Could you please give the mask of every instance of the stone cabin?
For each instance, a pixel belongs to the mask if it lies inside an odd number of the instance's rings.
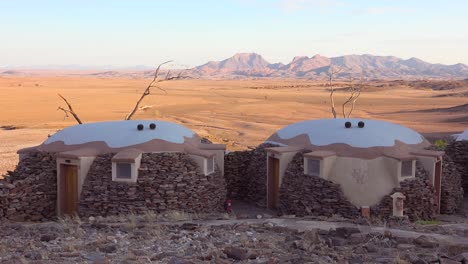
[[[277,131],[255,150],[227,154],[226,162],[226,179],[228,183],[228,197],[250,201],[269,208],[278,208],[282,213],[301,215],[322,215],[329,216],[336,214],[351,218],[359,216],[361,208],[370,208],[372,213],[385,216],[392,215],[392,203],[390,195],[396,192],[401,192],[406,195],[405,212],[413,219],[430,218],[441,210],[442,159],[444,152],[427,149],[431,144],[420,134],[406,127],[385,121],[361,119],[321,119],[294,123]]]
[[[225,145],[204,143],[199,136],[189,129],[178,124],[162,121],[130,120],[82,124],[66,128],[49,137],[43,144],[35,147],[19,150],[20,161],[15,171],[9,172],[0,182],[0,217],[15,220],[49,220],[61,215],[102,216],[135,213],[139,214],[149,211],[162,212],[168,210],[179,210],[189,212],[210,212],[222,210],[226,194],[226,187],[224,177],[224,163]]]

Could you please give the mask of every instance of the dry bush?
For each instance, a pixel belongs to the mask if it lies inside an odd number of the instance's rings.
[[[404,259],[399,256],[397,256],[394,260],[394,264],[411,264],[411,263]]]
[[[192,216],[186,212],[174,210],[171,210],[164,214],[164,215],[168,220],[179,221],[189,221],[193,220]]]
[[[58,222],[63,228],[66,233],[76,238],[81,238],[85,233],[84,229],[81,228],[82,222],[78,215],[71,216],[67,215],[58,218]]]

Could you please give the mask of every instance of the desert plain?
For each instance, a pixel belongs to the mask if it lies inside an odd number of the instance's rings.
[[[287,79],[189,80],[166,81],[159,84],[163,90],[152,88],[151,95],[145,97],[133,119],[155,119],[176,122],[192,129],[200,135],[216,143],[227,144],[228,150],[240,150],[258,145],[278,129],[289,124],[304,120],[322,118],[331,118],[329,91],[326,81]],[[0,76],[0,127],[12,127],[17,128],[12,130],[0,129],[0,175],[14,168],[18,160],[16,151],[22,148],[40,144],[50,135],[65,127],[77,124],[72,116],[66,117],[63,111],[57,110],[59,106],[67,107],[58,94],[63,95],[71,104],[84,123],[111,120],[123,120],[133,107],[149,83],[151,79],[114,77],[110,78],[100,78],[77,75],[63,76]],[[364,84],[351,117],[377,119],[399,123],[426,135],[448,135],[462,131],[468,127],[468,81],[369,81]],[[347,88],[350,84],[344,81],[336,81],[335,101],[338,117],[342,117],[342,104],[350,94]]]

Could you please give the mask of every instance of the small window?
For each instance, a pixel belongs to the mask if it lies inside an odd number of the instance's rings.
[[[401,170],[401,176],[404,177],[412,177],[413,175],[413,161],[411,160],[409,161],[402,161]]]
[[[307,159],[307,174],[310,175],[319,176],[320,174],[320,160],[312,159]]]
[[[119,179],[131,179],[132,173],[131,164],[129,163],[117,163],[116,166],[116,178]]]
[[[214,157],[213,157],[206,159],[207,165],[206,170],[206,174],[210,174],[214,172],[214,166],[215,168],[214,161],[215,163]]]

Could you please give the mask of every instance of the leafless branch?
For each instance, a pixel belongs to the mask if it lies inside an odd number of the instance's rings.
[[[165,81],[168,81],[185,78],[182,75],[183,71],[181,71],[178,75],[172,76],[170,70],[168,70],[164,78],[163,79],[159,79],[159,72],[161,68],[161,66],[171,62],[173,61],[167,61],[163,63],[162,63],[156,68],[153,80],[152,80],[138,100],[135,105],[131,112],[126,115],[125,120],[130,120],[137,111],[139,108],[140,103],[142,102],[145,97],[151,94],[151,88],[156,88],[162,91],[167,94],[166,90],[157,85],[158,84]]]
[[[58,107],[57,111],[58,110],[62,110],[65,114],[65,117],[68,117],[68,113],[72,115],[76,121],[80,124],[82,124],[82,122],[80,118],[78,116],[74,111],[71,105],[66,99],[65,97],[64,97],[60,94],[57,95],[62,98],[64,100],[68,107],[68,110],[63,108],[64,107]]]
[[[350,95],[342,105],[342,108],[343,118],[349,118],[353,110],[354,110],[355,104],[361,93],[363,80],[363,79],[362,75],[358,86],[356,87],[352,82],[354,80],[351,80],[351,85],[350,84],[351,89],[351,93]],[[351,107],[346,116],[345,109],[346,105],[348,104],[351,103]]]
[[[348,113],[347,117],[349,118],[353,110],[354,110],[355,104],[361,93],[363,85],[363,78],[361,75],[360,84],[359,82],[358,92],[356,96],[352,99],[352,103],[350,111]]]
[[[339,68],[335,66],[332,64],[330,64],[328,75],[329,77],[329,83],[328,83],[330,90],[330,96],[331,110],[334,118],[336,118],[337,114],[335,108],[334,95],[334,91],[333,80],[335,76],[343,70],[343,68]]]

